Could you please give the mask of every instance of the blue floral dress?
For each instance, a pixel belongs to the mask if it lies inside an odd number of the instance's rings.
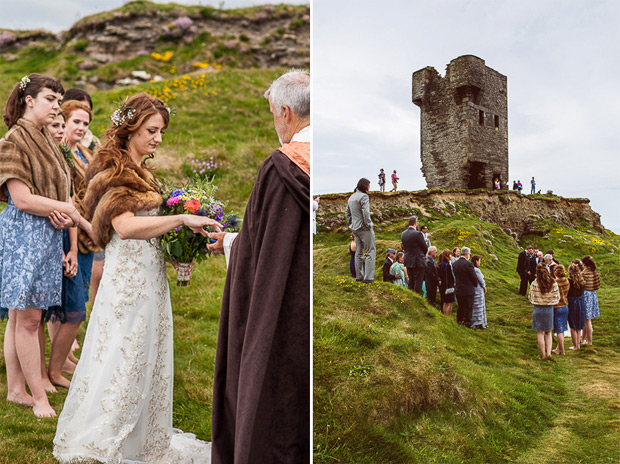
[[[47,217],[35,216],[24,212],[15,207],[6,189],[9,204],[0,214],[0,320],[8,315],[8,310],[15,309],[24,310],[28,307],[46,310],[51,306],[60,304],[62,283],[62,230],[56,230]]]

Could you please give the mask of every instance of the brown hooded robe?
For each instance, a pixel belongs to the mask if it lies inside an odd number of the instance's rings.
[[[212,459],[214,464],[277,463],[307,463],[310,458],[310,286],[309,276],[310,256],[310,214],[309,175],[277,149],[262,165],[246,208],[242,229],[233,244],[222,303],[215,368],[212,426]]]

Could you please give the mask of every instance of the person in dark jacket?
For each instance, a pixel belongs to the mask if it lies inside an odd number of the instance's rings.
[[[419,294],[423,295],[422,285],[424,281],[425,270],[426,266],[426,253],[428,248],[425,241],[422,233],[416,230],[418,225],[418,220],[416,216],[412,216],[408,221],[409,226],[401,235],[401,239],[405,255],[404,262],[409,278],[409,289],[414,291]]]
[[[283,145],[268,156],[261,166],[245,210],[241,231],[228,247],[228,235],[209,234],[218,241],[208,246],[212,252],[229,250],[229,265],[222,299],[213,383],[212,442],[211,463],[217,464],[291,463],[310,464],[311,385],[310,380],[311,310],[309,273],[310,265],[310,76],[307,72],[291,71],[274,81],[266,94],[277,134]]]
[[[475,290],[478,283],[474,264],[469,261],[471,250],[467,247],[461,248],[460,257],[453,265],[453,270],[455,277],[455,293],[458,304],[457,315],[457,322],[469,327],[471,324],[471,315],[473,307]]]
[[[393,282],[398,279],[402,278],[398,275],[391,275],[390,270],[395,258],[396,252],[393,248],[388,248],[386,254],[386,259],[383,265],[382,272],[383,270],[383,282]]]
[[[445,248],[439,258],[438,272],[440,296],[441,295],[442,311],[445,315],[450,316],[452,311],[453,304],[455,300],[454,290],[455,284],[451,261],[451,251]]]
[[[533,252],[533,247],[530,245],[528,245],[525,250],[520,253],[518,257],[518,262],[516,270],[519,275],[521,279],[519,291],[519,295],[526,296],[527,292],[528,285],[533,279],[530,280],[530,277],[535,273],[532,273],[531,264],[532,258],[534,257]]]
[[[428,249],[426,260],[425,279],[425,283],[427,295],[426,297],[430,304],[435,305],[436,303],[437,288],[439,283],[438,270],[435,261],[437,254],[437,248],[431,245]]]

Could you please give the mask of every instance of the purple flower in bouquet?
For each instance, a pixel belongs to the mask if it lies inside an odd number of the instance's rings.
[[[170,208],[177,204],[182,202],[182,200],[177,196],[172,196],[166,201],[166,205]]]

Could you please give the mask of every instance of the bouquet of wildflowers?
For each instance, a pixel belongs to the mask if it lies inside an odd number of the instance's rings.
[[[233,232],[239,230],[238,217],[229,212],[227,215],[224,210],[226,203],[214,199],[217,188],[213,182],[196,177],[188,179],[185,185],[176,188],[165,182],[160,186],[164,200],[161,215],[191,214],[209,217],[221,223],[224,231]],[[200,262],[210,253],[206,247],[209,239],[185,226],[180,226],[162,235],[161,240],[164,259],[178,263],[177,272],[177,285],[185,286],[189,284],[194,262]]]

